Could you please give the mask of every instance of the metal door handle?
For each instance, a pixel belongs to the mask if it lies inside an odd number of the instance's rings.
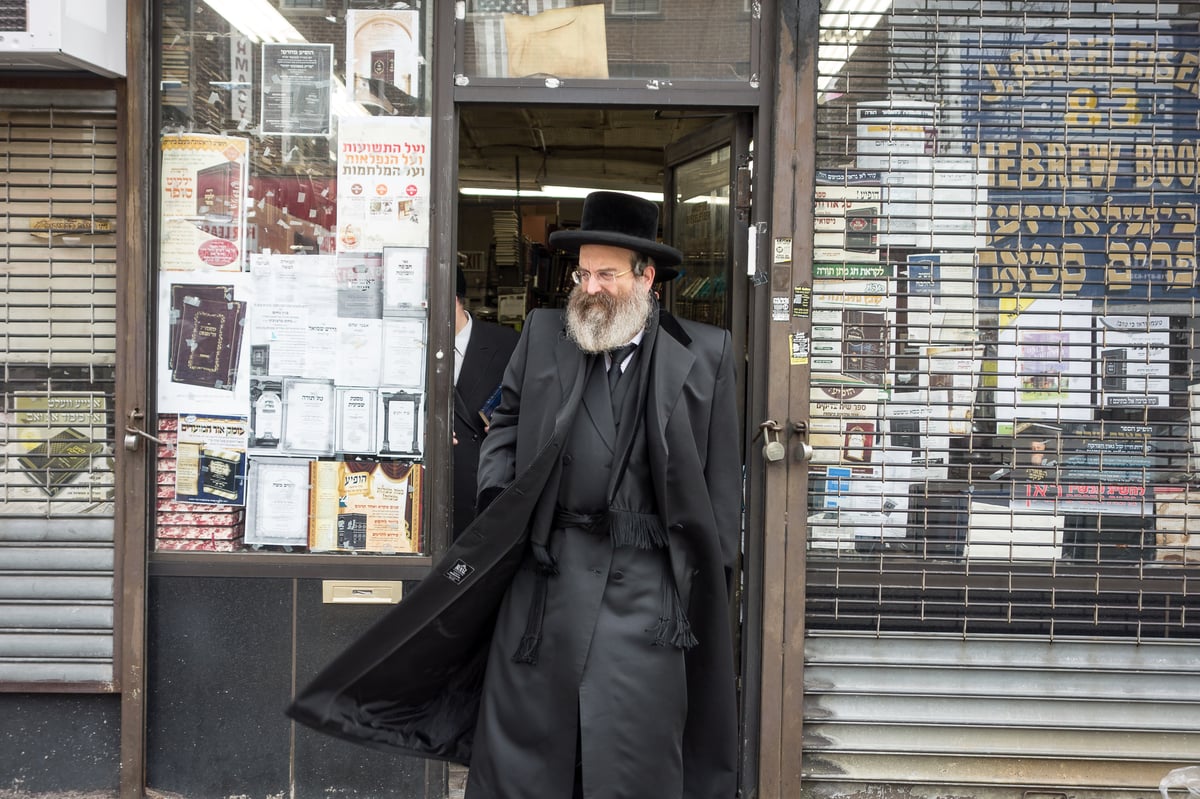
[[[129,423],[125,427],[125,435],[123,439],[123,444],[125,449],[132,452],[137,450],[142,437],[161,445],[167,446],[174,449],[174,444],[150,434],[136,426],[137,422],[145,417],[139,408],[133,408],[129,413]]]

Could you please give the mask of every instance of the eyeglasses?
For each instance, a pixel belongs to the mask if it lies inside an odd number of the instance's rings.
[[[571,272],[571,277],[574,284],[579,285],[593,279],[602,285],[611,285],[620,277],[633,271],[632,268],[619,272],[612,270],[601,270],[596,272],[592,272],[577,269]]]

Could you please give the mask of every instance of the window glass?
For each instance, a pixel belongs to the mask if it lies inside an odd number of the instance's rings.
[[[729,294],[726,282],[728,226],[730,198],[730,162],[732,147],[725,146],[679,165],[675,171],[676,195],[673,209],[674,217],[675,245],[683,252],[686,269],[674,286],[676,310],[681,316],[723,327],[729,327]]]
[[[585,3],[574,0],[466,0],[466,18],[461,22],[464,47],[458,55],[459,71],[468,78],[640,79],[678,81],[749,81],[755,68],[750,64],[752,16],[744,0],[607,0],[603,3]]]
[[[430,218],[429,13],[423,3],[356,2],[350,10],[339,0],[177,0],[158,4],[161,16],[156,362],[158,460],[155,550],[418,553],[424,550],[421,509],[426,401],[427,277]]]

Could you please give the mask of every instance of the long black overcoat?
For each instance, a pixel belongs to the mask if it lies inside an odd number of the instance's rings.
[[[484,668],[496,612],[526,552],[531,531],[542,531],[552,522],[555,482],[566,433],[580,405],[589,359],[566,337],[560,312],[536,311],[529,317],[504,379],[504,396],[484,445],[479,476],[480,492],[506,487],[457,540],[424,581],[303,689],[288,711],[295,719],[325,732],[396,751],[463,762],[469,762]],[[737,729],[729,603],[730,575],[740,535],[741,473],[736,420],[733,359],[728,332],[661,313],[649,364],[646,429],[655,499],[668,534],[671,565],[677,585],[686,588],[686,611],[698,644],[686,654],[687,712],[683,748],[686,799],[729,799],[736,794]],[[556,714],[559,710],[530,696],[529,714]]]

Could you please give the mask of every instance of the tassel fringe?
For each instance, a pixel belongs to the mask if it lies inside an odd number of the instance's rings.
[[[670,645],[678,649],[689,650],[699,643],[692,631],[672,576],[668,570],[664,574],[661,586],[663,614],[654,629],[655,637],[653,643],[656,647]]]
[[[668,545],[668,536],[657,514],[651,514],[615,509],[610,509],[608,515],[609,533],[615,547],[625,546],[643,550],[661,549]]]
[[[513,656],[513,662],[536,665],[542,636],[542,629],[546,602],[548,573],[539,568],[535,580],[533,596],[530,603],[525,631]]]

